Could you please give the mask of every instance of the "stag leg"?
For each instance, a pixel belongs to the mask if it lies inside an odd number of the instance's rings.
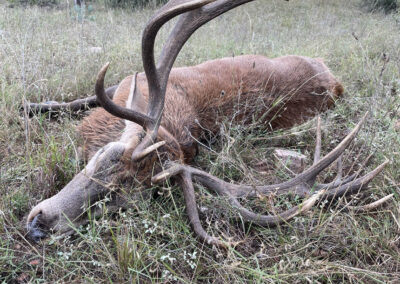
[[[314,156],[314,162],[312,166],[301,174],[288,181],[280,184],[264,186],[252,186],[231,184],[205,172],[186,165],[171,163],[167,169],[151,178],[153,183],[159,183],[173,176],[178,176],[184,192],[185,200],[190,221],[197,235],[206,242],[220,246],[225,246],[227,243],[208,235],[201,225],[198,214],[194,193],[193,180],[197,183],[202,185],[222,196],[226,197],[230,205],[241,215],[244,220],[249,221],[262,226],[269,226],[287,222],[294,217],[311,209],[318,200],[325,199],[329,200],[343,196],[351,195],[367,188],[368,183],[382,171],[388,161],[386,161],[370,172],[361,177],[357,178],[359,172],[347,177],[342,178],[342,166],[340,161],[338,164],[338,172],[337,177],[333,182],[326,184],[315,184],[317,175],[335,161],[341,157],[344,151],[355,137],[365,119],[365,116],[350,133],[344,138],[340,144],[323,158],[320,157],[321,149],[321,132],[320,119],[318,119],[316,148]],[[257,214],[243,207],[237,199],[241,197],[255,197],[260,194],[267,195],[280,195],[292,192],[305,192],[308,197],[299,205],[278,214],[270,215]],[[375,208],[390,199],[392,196],[387,196],[371,204],[358,208],[352,208],[358,211],[363,211]]]
[[[62,111],[75,112],[88,110],[92,108],[96,107],[100,105],[97,99],[96,95],[86,98],[82,99],[78,99],[71,102],[65,103],[50,102],[44,103],[29,103],[24,106],[24,110],[31,116],[41,113],[54,112],[58,113]],[[112,99],[116,90],[119,85],[117,85],[110,87],[105,90],[107,96]]]

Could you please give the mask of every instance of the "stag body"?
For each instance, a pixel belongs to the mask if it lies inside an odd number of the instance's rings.
[[[343,89],[341,85],[321,60],[297,56],[287,56],[274,59],[269,59],[263,56],[247,55],[213,60],[191,67],[174,68],[171,72],[167,87],[164,110],[159,140],[167,140],[169,148],[183,154],[183,158],[187,162],[192,160],[196,152],[197,142],[200,138],[202,131],[208,131],[215,134],[219,131],[222,120],[227,119],[243,124],[247,124],[262,119],[259,123],[272,128],[286,128],[302,122],[316,113],[324,110],[333,105],[334,99],[343,94]],[[90,159],[99,149],[108,143],[121,139],[122,133],[129,131],[140,131],[141,127],[128,128],[122,119],[113,116],[103,109],[98,109],[83,121],[78,130],[85,141],[85,156]],[[122,106],[126,106],[133,77],[132,75],[121,82],[114,96],[114,102]],[[140,73],[137,80],[137,86],[147,102],[148,91],[145,73]]]
[[[137,180],[149,184],[153,168],[158,157],[167,160],[190,162],[197,152],[197,143],[203,131],[209,131],[216,134],[220,128],[221,121],[226,118],[244,124],[263,119],[259,122],[267,127],[288,127],[301,122],[318,112],[325,110],[334,103],[334,98],[342,94],[343,88],[321,60],[297,56],[288,56],[272,59],[261,56],[249,55],[213,60],[196,66],[176,68],[171,71],[167,87],[163,119],[158,134],[158,140],[166,141],[166,145],[160,148],[158,153],[141,164],[132,162],[129,158],[138,143],[138,134],[143,130],[140,125],[114,116],[101,108],[96,110],[82,122],[78,129],[84,140],[84,154],[90,161],[87,167],[57,195],[43,202],[33,209],[28,219],[29,221],[40,212],[42,225],[61,231],[68,230],[66,217],[72,221],[80,216],[89,203],[93,203],[108,191],[104,185],[115,181],[116,177],[134,176]],[[132,103],[129,99],[134,76],[129,76],[122,81],[116,90],[113,101],[117,104],[125,107]],[[137,76],[136,89],[136,95],[144,98],[137,103],[136,109],[146,113],[148,94],[146,75],[142,73]]]

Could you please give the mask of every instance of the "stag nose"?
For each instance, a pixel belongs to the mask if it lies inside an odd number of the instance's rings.
[[[27,237],[33,241],[37,242],[46,237],[50,229],[57,223],[59,219],[59,215],[57,211],[57,207],[52,206],[52,202],[50,198],[41,202],[34,207],[31,211],[28,216],[26,225],[27,233]]]
[[[39,241],[47,236],[47,230],[41,221],[41,217],[42,213],[40,213],[35,216],[34,216],[32,220],[27,222],[27,230],[28,230],[27,234],[28,238],[34,241],[35,242],[39,242]]]

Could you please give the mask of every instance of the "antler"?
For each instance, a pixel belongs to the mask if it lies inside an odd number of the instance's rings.
[[[146,133],[140,144],[135,149],[132,154],[132,159],[135,161],[144,157],[144,154],[149,152],[148,148],[155,142],[163,111],[167,84],[171,69],[176,58],[184,44],[195,31],[204,24],[221,14],[242,4],[253,1],[254,0],[239,0],[235,1],[223,0],[193,0],[189,1],[181,0],[171,0],[156,12],[147,24],[142,37],[142,58],[149,89],[149,103],[147,115],[135,111],[118,106],[109,99],[104,93],[103,81],[108,64],[105,65],[99,73],[96,85],[96,94],[104,108],[114,115],[126,119],[130,120],[143,126]],[[171,19],[182,14],[163,47],[159,61],[156,67],[154,55],[154,45],[157,33],[162,26]]]
[[[386,161],[370,172],[361,177],[357,178],[358,173],[344,178],[341,177],[341,165],[339,168],[336,180],[327,184],[315,184],[317,175],[340,157],[345,150],[355,138],[366,118],[367,113],[351,132],[334,149],[321,159],[320,157],[321,143],[321,132],[320,119],[318,119],[317,130],[317,140],[313,165],[302,173],[288,181],[279,184],[262,186],[237,185],[226,182],[212,175],[189,166],[174,163],[170,163],[169,167],[165,170],[152,178],[152,183],[159,183],[173,176],[178,176],[184,192],[184,196],[188,215],[191,223],[199,237],[208,243],[220,246],[226,246],[228,243],[207,234],[200,222],[195,199],[193,181],[202,185],[222,196],[226,197],[231,206],[239,212],[243,219],[250,221],[256,224],[266,226],[275,225],[286,222],[298,215],[309,210],[319,199],[331,199],[354,194],[366,188],[369,182],[383,170],[388,161]],[[245,197],[255,197],[260,194],[267,195],[281,195],[288,193],[296,193],[302,196],[309,196],[301,204],[279,214],[273,215],[264,215],[255,213],[245,208],[239,203],[238,198]],[[362,207],[360,211],[376,207],[391,198],[385,197],[369,206]]]

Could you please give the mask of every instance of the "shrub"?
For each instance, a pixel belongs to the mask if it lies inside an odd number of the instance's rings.
[[[149,5],[155,6],[161,4],[165,3],[169,0],[104,0],[104,2],[105,6],[113,8],[130,8],[134,9],[135,8],[140,8]]]
[[[17,5],[24,5],[22,6],[31,5],[35,5],[43,7],[48,6],[54,6],[58,4],[60,2],[57,0],[8,0],[8,2],[12,5],[16,4]]]
[[[97,2],[98,3],[103,4],[107,7],[112,8],[130,8],[132,9],[137,8],[141,8],[150,5],[154,6],[166,3],[169,0],[75,0],[72,2],[76,4],[81,3]],[[7,0],[12,5],[17,4],[26,6],[27,5],[36,5],[44,7],[45,6],[56,6],[61,2],[58,0]]]
[[[383,10],[386,14],[387,13],[397,10],[397,9],[399,6],[399,0],[362,0],[362,4],[367,7],[369,11]]]

